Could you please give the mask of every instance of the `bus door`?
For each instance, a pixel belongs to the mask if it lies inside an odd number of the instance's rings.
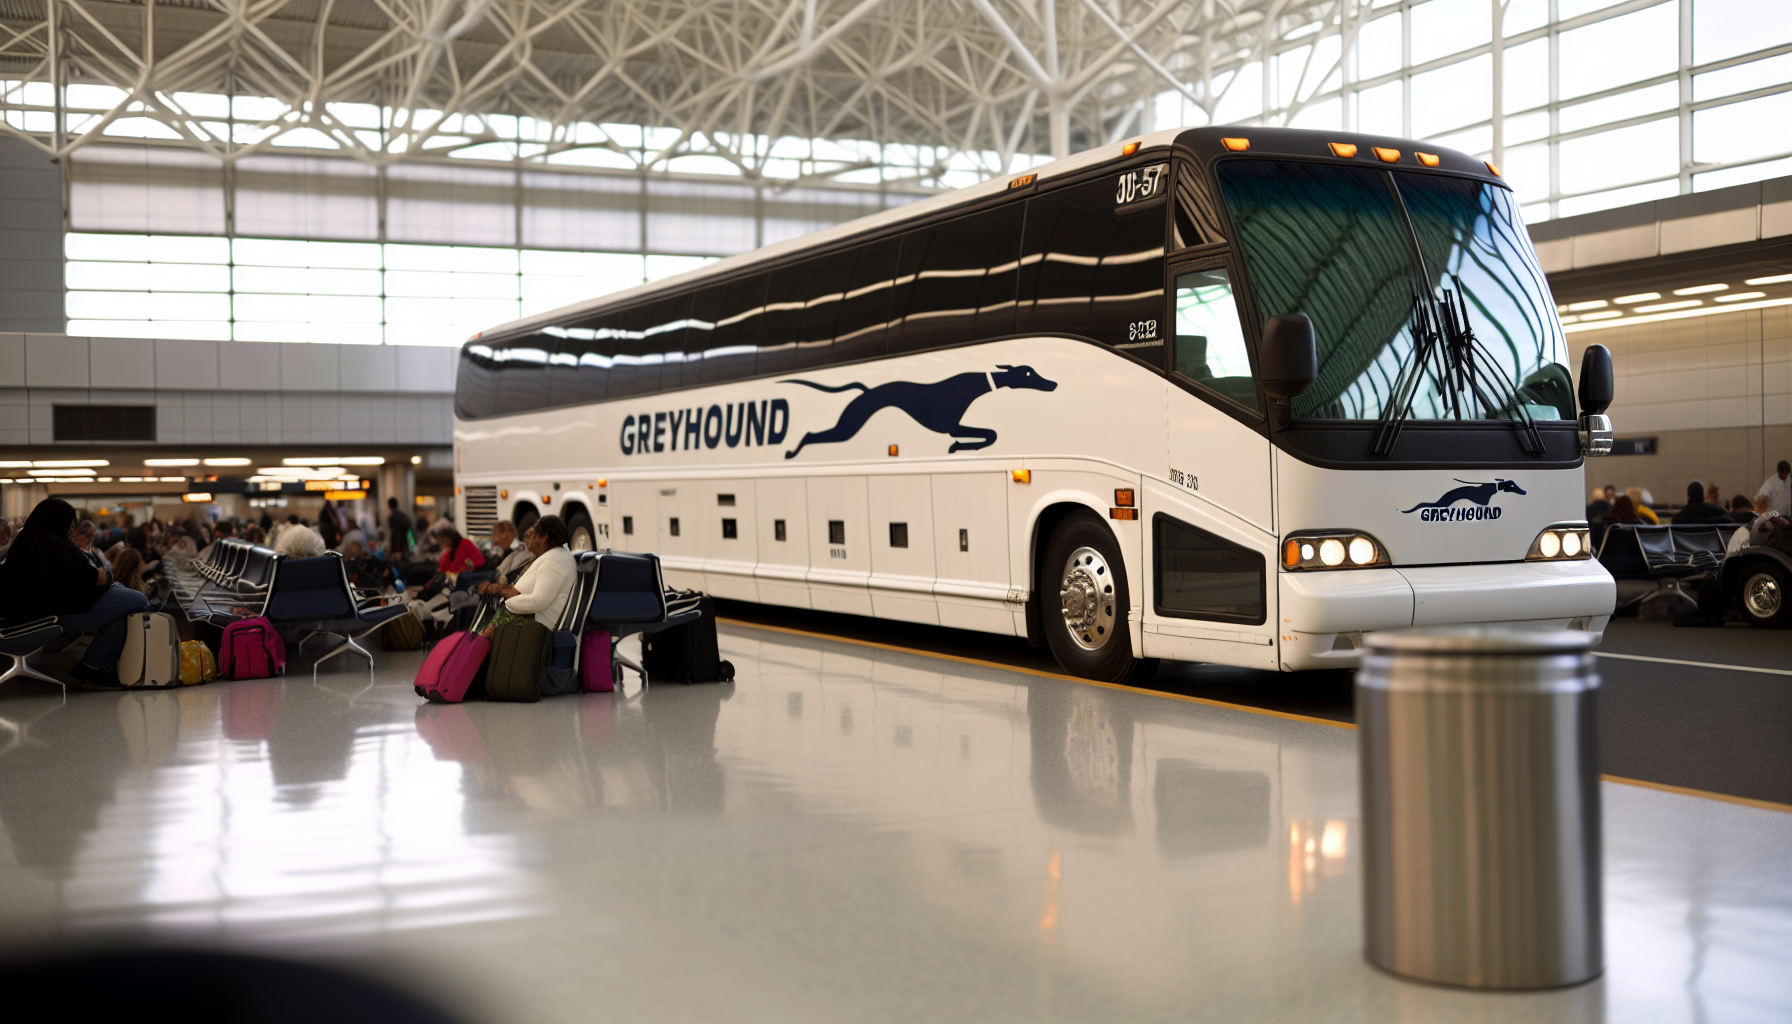
[[[1234,273],[1224,253],[1175,265],[1171,274],[1170,331],[1165,350],[1168,465],[1159,473],[1147,472],[1143,509],[1150,553],[1144,618],[1145,655],[1273,668],[1277,665],[1273,600],[1275,539],[1270,444],[1261,429],[1264,413],[1258,399],[1245,324],[1233,287]]]

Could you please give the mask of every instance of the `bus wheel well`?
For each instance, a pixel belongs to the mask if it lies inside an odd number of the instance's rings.
[[[520,501],[514,506],[511,516],[511,521],[516,528],[519,536],[540,517],[540,513],[533,503],[526,501]]]
[[[1046,642],[1042,623],[1044,584],[1039,574],[1045,547],[1058,524],[1068,517],[1080,511],[1094,513],[1088,506],[1073,502],[1061,502],[1046,507],[1036,519],[1028,547],[1029,558],[1028,579],[1030,583],[1025,611],[1026,638],[1030,646],[1044,646]]]

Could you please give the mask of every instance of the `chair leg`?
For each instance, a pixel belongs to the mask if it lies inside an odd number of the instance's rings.
[[[613,664],[626,667],[634,670],[639,674],[644,688],[649,684],[648,674],[642,665],[620,653],[619,649],[613,644],[612,651]]]
[[[0,685],[16,678],[30,678],[55,684],[63,688],[66,695],[66,683],[43,673],[30,666],[28,659],[30,655],[5,654],[12,661],[4,673],[0,673]]]
[[[368,662],[370,666],[374,663],[373,655],[356,643],[354,637],[338,634],[329,634],[341,637],[342,643],[333,648],[314,662],[314,670],[324,662],[351,650],[362,655]]]

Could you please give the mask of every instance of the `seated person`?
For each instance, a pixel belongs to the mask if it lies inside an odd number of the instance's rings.
[[[1729,506],[1730,510],[1730,518],[1732,522],[1743,524],[1751,524],[1757,516],[1752,501],[1743,495],[1737,495],[1732,498]]]
[[[89,561],[98,569],[109,569],[110,565],[102,554],[94,549],[98,531],[94,521],[82,519],[76,522],[71,530],[70,539]]]
[[[442,552],[438,565],[438,571],[452,578],[462,572],[484,569],[485,559],[471,539],[463,538],[449,521],[445,519],[440,521],[432,534],[441,546]]]
[[[37,505],[17,535],[5,562],[0,564],[0,617],[16,624],[55,614],[61,627],[72,632],[96,630],[97,635],[72,673],[78,681],[99,688],[118,688],[115,668],[124,643],[128,615],[147,609],[147,597],[112,581],[110,570],[95,567],[68,537],[77,517],[73,507],[61,499],[47,499]]]
[[[1726,524],[1731,521],[1727,512],[1719,506],[1706,500],[1707,490],[1702,482],[1695,480],[1687,485],[1687,501],[1684,507],[1674,514],[1670,522],[1675,525]]]
[[[1660,521],[1659,517],[1650,506],[1653,499],[1651,494],[1644,488],[1637,486],[1626,488],[1625,494],[1630,500],[1634,514],[1640,517],[1641,521],[1648,525],[1659,525]]]
[[[495,569],[501,582],[514,583],[535,556],[518,538],[515,526],[509,520],[500,520],[492,528],[491,535],[493,548],[500,560]]]
[[[280,530],[274,542],[275,551],[288,558],[305,558],[318,557],[327,553],[328,549],[321,535],[313,528],[295,523],[289,523]]]
[[[148,595],[149,587],[144,578],[144,564],[140,554],[134,549],[126,547],[114,559],[111,566],[111,578],[121,585],[135,591]]]
[[[212,540],[198,554],[203,559],[209,557],[217,543],[226,538],[234,536],[235,530],[234,524],[228,520],[221,520],[212,527]]]
[[[565,545],[568,535],[564,521],[551,514],[539,519],[524,534],[524,544],[536,556],[514,586],[501,582],[484,584],[479,589],[481,593],[503,599],[498,612],[480,634],[490,637],[500,625],[533,619],[553,629],[571,596],[576,577],[576,561]]]
[[[382,591],[393,584],[395,576],[390,566],[370,554],[361,540],[355,537],[350,537],[344,541],[340,549],[344,559],[344,567],[352,586],[366,591]]]

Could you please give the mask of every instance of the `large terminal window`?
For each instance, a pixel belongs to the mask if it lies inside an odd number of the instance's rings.
[[[1258,312],[1264,316],[1303,312],[1314,322],[1319,348],[1319,377],[1292,405],[1298,418],[1361,420],[1381,418],[1413,356],[1415,323],[1420,304],[1466,306],[1475,337],[1513,387],[1489,396],[1450,384],[1451,374],[1421,374],[1409,413],[1417,419],[1506,419],[1523,403],[1533,419],[1574,419],[1574,407],[1565,367],[1565,343],[1509,192],[1494,185],[1442,176],[1271,160],[1229,160],[1216,171],[1246,262]]]

